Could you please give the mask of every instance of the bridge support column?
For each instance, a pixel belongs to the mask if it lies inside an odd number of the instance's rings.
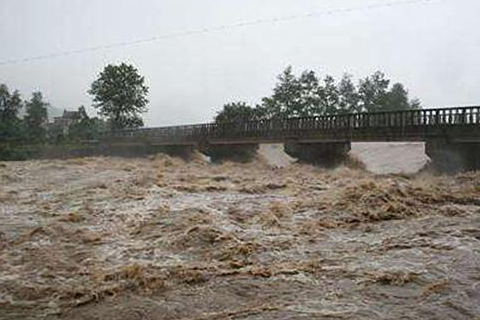
[[[351,142],[329,142],[307,143],[288,142],[290,143],[285,143],[284,148],[285,152],[292,157],[298,159],[299,161],[323,166],[328,167],[332,167],[341,164],[347,159],[351,146]]]
[[[211,144],[207,143],[200,146],[199,151],[208,156],[209,156],[212,162],[220,162],[225,160],[229,160],[237,162],[247,162],[253,159],[255,156],[259,147],[259,144]]]
[[[442,173],[454,173],[462,171],[476,170],[480,170],[480,142],[452,142],[445,139],[433,139],[426,142],[425,150],[427,155],[430,157],[434,169]]]

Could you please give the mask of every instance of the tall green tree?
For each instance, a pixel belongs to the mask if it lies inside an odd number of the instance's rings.
[[[294,74],[291,66],[289,66],[277,77],[278,81],[275,87],[274,87],[272,96],[263,98],[262,101],[261,106],[263,114],[268,118],[275,118],[291,116],[298,116],[301,111],[299,107],[300,106],[301,84]]]
[[[322,103],[319,82],[318,78],[314,71],[310,70],[305,70],[301,75],[299,79],[300,88],[299,95],[300,93],[298,106],[295,111],[295,114],[301,116],[315,116],[323,114],[325,111],[324,106]],[[290,113],[289,116],[293,116]]]
[[[16,140],[20,140],[24,138],[23,124],[20,118],[18,117],[19,113],[23,106],[23,102],[20,95],[18,91],[11,93],[6,85],[2,84],[0,86],[0,140],[7,141]]]
[[[336,114],[339,102],[339,95],[337,87],[335,83],[335,79],[331,76],[327,75],[323,81],[323,85],[319,89],[321,103],[323,107],[323,114]]]
[[[25,125],[29,141],[35,143],[41,143],[45,141],[46,135],[46,129],[48,121],[48,110],[49,104],[43,100],[42,92],[34,92],[30,101],[26,102],[26,114],[24,118]]]
[[[17,90],[10,94],[8,87],[4,84],[0,84],[0,119],[2,120],[14,118],[18,118],[18,115],[23,105],[21,97]]]
[[[406,110],[410,109],[410,103],[408,97],[408,92],[401,83],[395,83],[392,87],[387,94],[386,101],[386,108],[390,110]]]
[[[278,77],[272,95],[262,99],[261,104],[253,108],[234,105],[229,110],[230,105],[223,109],[220,116],[235,119],[241,119],[246,117],[238,115],[253,115],[257,118],[279,118],[303,116],[314,116],[330,114],[339,114],[396,110],[417,109],[422,107],[418,99],[409,100],[408,91],[401,83],[396,83],[390,88],[390,81],[382,72],[378,71],[355,84],[351,75],[345,74],[338,83],[333,77],[328,75],[320,81],[314,71],[306,70],[298,77],[294,74],[293,69],[289,65]]]
[[[331,94],[334,90],[330,85],[331,78],[326,78],[325,86],[321,86],[318,78],[314,71],[310,70],[306,70],[298,77],[293,73],[293,69],[289,66],[277,77],[278,81],[274,88],[271,96],[263,98],[259,107],[266,118],[276,118],[306,116],[311,116],[325,114],[327,108],[333,103]]]
[[[342,114],[359,112],[360,111],[359,105],[360,99],[357,88],[352,80],[352,76],[348,74],[344,74],[337,87],[338,95],[338,104],[337,113]]]
[[[387,102],[388,90],[390,80],[386,78],[384,73],[377,71],[372,75],[360,81],[359,87],[359,91],[361,110],[368,112],[381,111],[386,109]]]
[[[218,112],[214,119],[216,123],[235,122],[244,122],[259,119],[260,115],[258,110],[250,106],[244,102],[236,102],[230,103],[224,105],[222,111]]]
[[[111,129],[116,130],[128,128],[135,128],[143,126],[143,122],[141,114],[146,112],[148,101],[147,96],[149,90],[145,83],[144,77],[140,75],[137,69],[132,65],[122,63],[118,65],[107,65],[92,84],[89,92],[93,97],[94,106],[98,111],[101,116],[106,118]]]
[[[408,96],[408,92],[405,88],[402,83],[395,83],[392,87],[387,94],[385,108],[389,110],[400,110],[419,109],[420,105],[419,101],[415,99],[410,101]]]

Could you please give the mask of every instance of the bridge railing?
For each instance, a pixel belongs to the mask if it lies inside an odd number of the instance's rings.
[[[211,139],[220,139],[265,138],[287,138],[309,135],[321,135],[342,136],[350,138],[361,132],[385,132],[389,130],[393,132],[420,134],[430,128],[478,125],[480,131],[480,106],[464,107],[409,110],[382,112],[360,113],[287,118],[283,119],[267,119],[236,123],[212,123],[154,128],[146,128],[130,130],[124,130],[106,134],[106,137],[117,139],[141,138],[173,143],[194,142],[199,142]]]
[[[280,136],[284,137],[301,135],[310,132],[329,134],[341,133],[353,135],[357,132],[364,131],[372,131],[382,129],[389,129],[393,131],[409,131],[417,132],[421,129],[425,129],[429,127],[441,127],[463,125],[480,125],[480,107],[459,107],[444,109],[426,109],[384,112],[361,113],[340,115],[328,115],[309,117],[301,117],[282,119],[259,120],[242,123],[220,123],[213,133],[215,138],[232,138],[258,136],[263,137],[275,137]]]

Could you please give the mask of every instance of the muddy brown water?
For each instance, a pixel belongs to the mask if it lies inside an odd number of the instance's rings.
[[[382,319],[480,319],[480,173],[466,173],[452,177],[423,174],[376,174],[344,167],[329,171],[305,165],[292,164],[277,169],[261,159],[249,164],[210,164],[199,158],[187,163],[164,155],[144,159],[90,158],[61,161],[33,161],[4,163],[0,168],[0,319]]]

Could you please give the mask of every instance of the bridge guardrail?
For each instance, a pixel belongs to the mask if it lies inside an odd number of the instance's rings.
[[[377,134],[390,134],[422,137],[434,133],[436,129],[449,128],[456,126],[466,126],[480,129],[480,106],[466,107],[442,108],[346,114],[340,115],[329,115],[257,120],[240,123],[211,123],[153,128],[146,128],[105,133],[104,138],[111,139],[149,139],[162,142],[180,143],[187,142],[197,143],[211,139],[237,140],[257,137],[263,139],[273,138],[286,139],[293,137],[314,136],[321,136],[342,137],[348,139],[354,139],[356,135]]]

